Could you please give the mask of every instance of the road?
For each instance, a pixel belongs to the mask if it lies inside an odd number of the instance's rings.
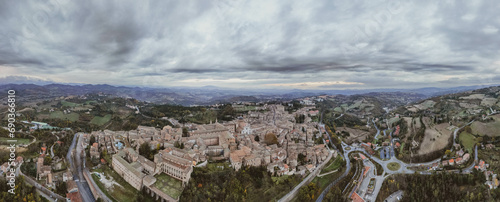
[[[54,146],[57,142],[58,140],[59,142],[59,137],[58,136],[54,134],[52,133],[55,137],[56,136],[57,140],[56,142],[54,142],[53,146],[52,144],[50,151],[51,149],[51,158],[54,158],[54,154],[53,149]]]
[[[288,193],[280,199],[278,200],[279,202],[290,201],[296,194],[300,188],[311,181],[319,174],[321,170],[329,161],[332,157],[333,156],[333,152],[331,151],[330,150],[329,155],[326,160],[321,163],[319,167],[318,165],[317,168],[305,178],[304,179],[303,181],[296,186],[295,186],[293,190]]]
[[[348,155],[351,151],[349,150],[345,151],[347,150],[344,148],[348,146],[343,142],[342,141],[342,145],[344,153],[344,159],[346,162],[346,169],[344,173],[338,178],[327,186],[322,192],[316,201],[317,202],[321,202],[328,191],[336,184],[345,177],[347,176],[351,168],[350,161]],[[345,145],[347,146],[344,146]]]
[[[403,193],[405,193],[401,190],[399,190],[395,192],[385,199],[384,202],[396,202],[402,199]],[[398,198],[399,196],[399,200]]]
[[[22,162],[16,169],[16,176],[18,176],[20,175],[24,177],[25,181],[26,182],[32,186],[36,187],[40,192],[43,192],[45,197],[50,200],[52,198],[58,199],[58,201],[65,201],[66,199],[66,198],[55,193],[38,183],[30,177],[22,173],[22,171],[20,171],[20,166],[21,168]]]
[[[71,167],[73,171],[74,179],[78,187],[80,195],[81,195],[83,201],[87,202],[91,202],[95,201],[95,200],[92,194],[89,186],[85,180],[83,176],[82,166],[82,159],[80,155],[82,150],[81,143],[81,137],[80,139],[81,133],[76,133],[74,137],[71,145],[68,151],[68,153],[66,157],[69,162]],[[75,157],[74,155],[75,162],[74,162],[71,154],[73,150],[75,147],[76,144]],[[78,139],[78,144],[77,141],[77,137]]]
[[[453,134],[453,144],[457,143],[456,142],[457,132],[461,129],[468,125],[472,124],[474,121],[473,119],[472,121],[461,127],[456,129]],[[452,145],[451,151],[454,151],[454,146]]]
[[[378,137],[380,133],[380,131],[376,124],[375,123],[373,118],[372,121],[372,122],[375,127],[375,128],[377,131],[377,132],[375,136],[375,140],[378,140]]]

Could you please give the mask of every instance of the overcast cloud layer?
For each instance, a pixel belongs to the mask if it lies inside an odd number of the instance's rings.
[[[49,0],[45,1],[3,1],[0,5],[0,76],[28,76],[60,82],[147,86],[198,86],[211,85],[227,87],[258,88],[315,88],[319,89],[378,88],[446,87],[463,85],[500,84],[500,4],[496,1],[329,1],[258,1],[238,2],[226,0],[216,1],[88,1]]]

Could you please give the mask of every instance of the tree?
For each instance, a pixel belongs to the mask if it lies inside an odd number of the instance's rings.
[[[305,160],[306,156],[304,154],[300,153],[298,155],[298,159],[297,159],[300,165],[303,165],[307,162]]]
[[[52,161],[52,158],[48,155],[46,156],[45,156],[43,164],[46,165],[50,165]]]
[[[148,143],[144,143],[140,145],[139,150],[139,154],[151,160],[151,158],[152,154],[151,149]]]
[[[188,127],[187,129],[187,127],[183,127],[182,130],[182,137],[189,137]]]
[[[260,139],[259,135],[256,135],[254,139],[257,143],[258,141],[259,143]]]
[[[276,135],[273,133],[269,133],[265,135],[265,139],[264,140],[267,145],[278,144],[278,141]]]
[[[451,155],[451,151],[450,150],[446,150],[445,153],[448,157],[449,156]]]
[[[90,145],[91,145],[96,142],[96,139],[94,135],[91,135],[90,140]]]
[[[61,195],[64,196],[66,195],[67,191],[67,183],[65,182],[59,182],[61,183],[57,183],[56,186],[56,192]]]
[[[312,182],[305,186],[300,188],[299,192],[297,198],[298,196],[299,201],[313,201],[315,198],[316,193],[320,190],[319,189],[316,185],[316,184]]]

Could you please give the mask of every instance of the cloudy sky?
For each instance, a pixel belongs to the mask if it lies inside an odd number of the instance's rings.
[[[202,86],[209,85],[240,88],[292,88],[315,89],[378,88],[447,87],[451,86],[500,84],[500,4],[496,1],[410,1],[363,1],[359,0],[341,1],[284,1],[256,0],[243,2],[230,0],[210,1],[101,1],[48,0],[44,1],[3,1],[0,5],[0,77],[23,76],[58,82],[145,86]]]

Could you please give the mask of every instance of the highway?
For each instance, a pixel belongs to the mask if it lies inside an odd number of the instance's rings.
[[[78,187],[80,195],[81,195],[83,201],[87,202],[91,202],[95,201],[89,186],[85,180],[83,176],[82,163],[82,159],[80,155],[82,151],[81,140],[80,135],[81,137],[81,133],[76,133],[74,137],[71,145],[68,151],[68,153],[66,157],[72,169],[74,177],[74,179]],[[76,144],[75,157],[74,155],[75,162],[74,162],[71,154],[73,150],[75,147]]]

